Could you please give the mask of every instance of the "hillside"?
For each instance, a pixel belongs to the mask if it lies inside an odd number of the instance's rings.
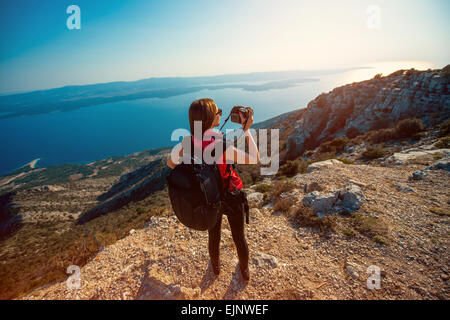
[[[68,290],[65,281],[34,291],[25,299],[449,299],[449,220],[448,197],[450,172],[442,170],[428,170],[426,180],[411,180],[412,173],[425,168],[424,164],[406,163],[389,167],[354,164],[332,163],[327,165],[316,164],[309,173],[296,175],[288,180],[284,178],[269,179],[246,190],[252,199],[258,199],[258,190],[268,190],[273,195],[280,191],[280,184],[289,184],[278,197],[266,204],[256,200],[252,204],[250,224],[246,230],[249,244],[251,279],[247,285],[242,281],[237,264],[237,258],[228,223],[225,218],[221,249],[222,270],[216,279],[209,264],[206,233],[192,231],[184,227],[171,214],[149,219],[144,228],[130,231],[130,235],[96,254],[94,258],[81,269],[81,290]],[[366,199],[355,215],[337,214],[326,222],[314,220],[302,202],[311,187],[325,193],[342,188],[348,183],[359,186]],[[375,265],[381,269],[381,290],[367,290],[367,267]],[[276,209],[278,199],[291,199],[290,210]],[[429,210],[433,207],[445,208],[445,215]],[[399,190],[398,186],[410,187],[414,192]],[[432,157],[422,161],[434,161]]]
[[[258,166],[237,166],[252,203],[251,222],[247,229],[251,264],[252,281],[245,287],[236,271],[236,254],[227,222],[223,232],[221,276],[215,280],[208,265],[207,238],[205,233],[189,231],[174,219],[164,182],[168,170],[165,164],[169,149],[150,150],[127,156],[101,160],[85,165],[67,165],[42,168],[24,167],[0,178],[0,298],[97,299],[184,298],[203,299],[220,298],[287,299],[448,299],[449,190],[449,111],[450,105],[448,68],[428,71],[401,70],[387,77],[378,76],[371,80],[338,88],[313,100],[307,107],[266,121],[257,128],[271,127],[281,129],[281,152],[284,158],[278,175],[266,179],[259,175]],[[68,265],[80,265],[84,288],[68,292],[65,283]],[[382,269],[383,290],[366,290],[366,268],[375,264]],[[382,109],[378,101],[382,91],[385,95]]]
[[[414,70],[399,70],[387,76],[378,75],[370,80],[350,84],[336,88],[328,93],[323,93],[309,103],[306,109],[300,110],[286,120],[275,126],[281,129],[281,139],[286,145],[286,151],[282,154],[288,159],[293,159],[301,155],[307,150],[313,149],[322,143],[331,139],[346,136],[350,138],[374,129],[386,128],[393,125],[400,120],[414,117],[422,120],[425,125],[430,126],[435,125],[450,117],[450,64],[443,69],[422,71]]]

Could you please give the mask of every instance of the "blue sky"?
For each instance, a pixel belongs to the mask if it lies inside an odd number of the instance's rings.
[[[373,62],[404,60],[429,61],[440,68],[449,62],[450,0],[398,0],[392,1],[366,0],[290,0],[168,1],[130,0],[126,1],[72,0],[0,0],[0,93],[27,91],[68,85],[139,79],[164,76],[190,76],[279,70],[318,69],[364,65]],[[81,30],[68,30],[66,26],[66,8],[73,3],[81,8]],[[367,9],[370,4],[380,7],[380,26],[375,30],[367,27]]]

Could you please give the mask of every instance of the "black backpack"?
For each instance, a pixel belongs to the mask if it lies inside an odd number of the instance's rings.
[[[202,162],[201,164],[194,164],[193,156],[191,158],[192,164],[181,163],[172,170],[167,178],[168,184],[169,195],[174,212],[181,223],[190,228],[201,231],[209,230],[215,226],[221,216],[219,209],[222,207],[226,192],[220,172],[216,164],[207,164]],[[193,145],[191,141],[191,149],[193,154]]]

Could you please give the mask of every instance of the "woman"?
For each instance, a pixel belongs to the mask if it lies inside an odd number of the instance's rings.
[[[191,136],[185,138],[192,139],[194,147],[203,149],[213,146],[213,142],[221,140],[213,137],[223,135],[212,130],[212,129],[219,126],[222,112],[212,99],[200,99],[195,101],[190,105],[189,112],[189,116]],[[220,213],[227,215],[233,238],[238,253],[240,270],[244,280],[248,282],[250,277],[248,266],[249,254],[244,232],[244,215],[242,210],[233,210],[231,208]],[[238,160],[245,159],[244,164],[254,164],[259,163],[259,153],[255,142],[249,131],[250,128],[253,123],[253,111],[248,107],[249,114],[248,118],[245,122],[242,113],[240,115],[244,133],[249,150],[255,150],[255,155],[249,154],[236,148],[232,145],[228,147],[227,152],[223,153],[224,160],[231,161],[238,164]],[[222,214],[216,225],[208,231],[208,249],[214,274],[218,276],[220,272],[220,261],[219,256]],[[227,167],[226,161],[222,161],[222,163],[217,164],[225,187],[230,191],[238,190],[241,194],[245,196],[242,190],[243,186],[241,179],[231,166]],[[201,121],[203,139],[199,140],[194,137],[194,121]],[[183,150],[180,143],[179,152],[174,152],[180,156],[176,159],[169,158],[167,165],[173,169],[183,155]]]

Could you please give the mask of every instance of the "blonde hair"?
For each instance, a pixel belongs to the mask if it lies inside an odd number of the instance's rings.
[[[216,104],[213,99],[207,98],[199,99],[191,103],[189,110],[189,118],[191,134],[194,135],[194,121],[202,121],[202,135],[207,130],[211,128],[215,118],[218,111],[218,108]]]

